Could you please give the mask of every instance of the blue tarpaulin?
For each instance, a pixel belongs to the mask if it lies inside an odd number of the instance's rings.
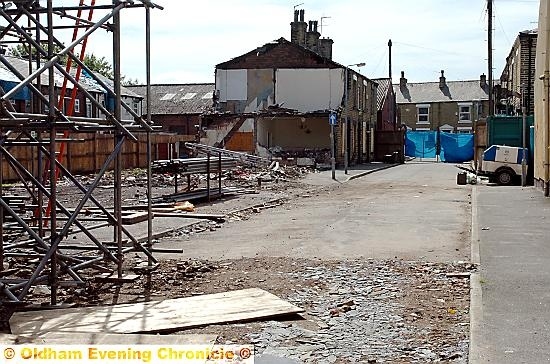
[[[474,154],[474,135],[470,134],[457,134],[442,132],[440,132],[440,138],[441,152],[440,156],[442,161],[452,163],[460,163],[473,160]]]
[[[428,131],[407,131],[406,136],[405,155],[410,157],[429,158],[436,158],[436,133]]]
[[[30,95],[31,97],[30,91],[27,86],[25,86],[18,91],[11,97],[9,98],[16,100],[30,100]],[[4,80],[0,80],[0,85],[5,92],[7,92],[14,88],[14,87],[18,85],[18,82]]]
[[[442,161],[452,163],[458,163],[472,160],[474,156],[474,136],[471,134],[459,134],[440,132],[438,141],[438,133],[434,131],[407,131],[406,136],[405,154],[410,157],[429,158],[435,158],[438,153]]]

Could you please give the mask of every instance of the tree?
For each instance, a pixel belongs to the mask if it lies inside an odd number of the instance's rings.
[[[123,86],[132,86],[139,85],[140,83],[138,79],[127,78],[126,76],[122,76],[121,78],[121,82]]]
[[[91,70],[96,72],[110,79],[114,78],[113,77],[113,72],[112,65],[103,57],[100,58],[95,56],[93,53],[89,55],[85,55],[83,62],[86,66],[88,66]]]
[[[32,59],[36,59],[39,53],[35,47],[31,47],[27,44],[19,44],[16,46],[11,47],[7,50],[9,55],[21,58],[29,58],[29,46],[31,49]],[[66,64],[68,57],[69,56],[65,55],[60,57],[60,64]],[[54,53],[59,53],[62,49],[61,47],[56,45],[54,48]],[[45,51],[48,52],[48,44],[43,44],[42,46]]]

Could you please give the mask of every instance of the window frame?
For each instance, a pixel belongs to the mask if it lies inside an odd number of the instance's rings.
[[[93,115],[92,106],[92,102],[90,100],[86,100],[86,117],[92,117]]]
[[[471,127],[457,127],[456,133],[459,134],[472,134],[473,132],[473,128]]]
[[[416,124],[425,125],[430,125],[430,106],[432,105],[426,104],[420,104],[416,105]],[[428,111],[425,113],[420,113],[420,109],[425,109]],[[420,120],[421,116],[425,116],[427,120]]]
[[[458,103],[458,123],[471,124],[472,122],[472,114],[473,104],[471,103]],[[467,114],[468,118],[469,119],[462,119],[462,116]],[[467,107],[468,108],[468,112],[462,111],[462,108],[466,108]]]

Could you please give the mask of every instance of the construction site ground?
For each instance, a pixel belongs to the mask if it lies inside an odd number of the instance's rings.
[[[304,309],[305,314],[274,321],[258,321],[193,328],[184,333],[216,333],[219,343],[254,344],[259,355],[266,362],[283,362],[342,363],[468,362],[469,306],[469,273],[476,268],[470,263],[471,187],[455,185],[456,168],[451,165],[413,161],[345,182],[331,180],[330,171],[306,173],[302,170],[288,169],[262,177],[261,187],[253,171],[242,171],[239,178],[224,176],[224,185],[240,186],[249,192],[214,201],[196,204],[195,212],[207,214],[225,214],[227,219],[224,223],[202,220],[174,218],[154,218],[155,248],[183,249],[183,254],[159,254],[160,263],[148,286],[145,279],[120,286],[95,282],[85,288],[71,288],[61,293],[65,303],[88,304],[110,304],[191,296],[254,287],[262,288]],[[123,199],[129,204],[136,204],[146,194],[146,182],[137,171],[126,173]],[[172,193],[174,189],[172,176],[155,176],[153,196]],[[146,261],[138,254],[128,257],[125,265],[128,272]],[[107,179],[97,198],[108,201],[112,193]],[[71,188],[60,188],[60,199],[71,200]],[[147,235],[146,225],[140,223],[138,239]],[[349,175],[359,174],[362,170],[352,170]]]

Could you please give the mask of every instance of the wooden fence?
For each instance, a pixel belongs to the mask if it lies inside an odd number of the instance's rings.
[[[73,133],[69,136],[73,141],[65,143],[65,153],[61,159],[64,166],[73,174],[88,174],[98,172],[114,148],[115,142],[112,134]],[[122,148],[121,159],[123,169],[144,168],[147,164],[147,143],[145,134],[137,134],[138,142],[133,142],[127,139]],[[12,146],[7,149],[22,165],[36,177],[40,176],[42,172],[38,171],[38,148],[34,146]],[[155,152],[160,144],[175,144],[179,142],[194,141],[194,136],[165,134],[156,133],[151,135],[153,160],[155,156]],[[2,168],[4,181],[13,181],[19,179],[17,173],[4,157],[2,161]],[[43,167],[47,162],[43,153]],[[108,169],[114,168],[112,162]],[[58,142],[58,153],[61,144]],[[42,138],[49,138],[46,134]]]

